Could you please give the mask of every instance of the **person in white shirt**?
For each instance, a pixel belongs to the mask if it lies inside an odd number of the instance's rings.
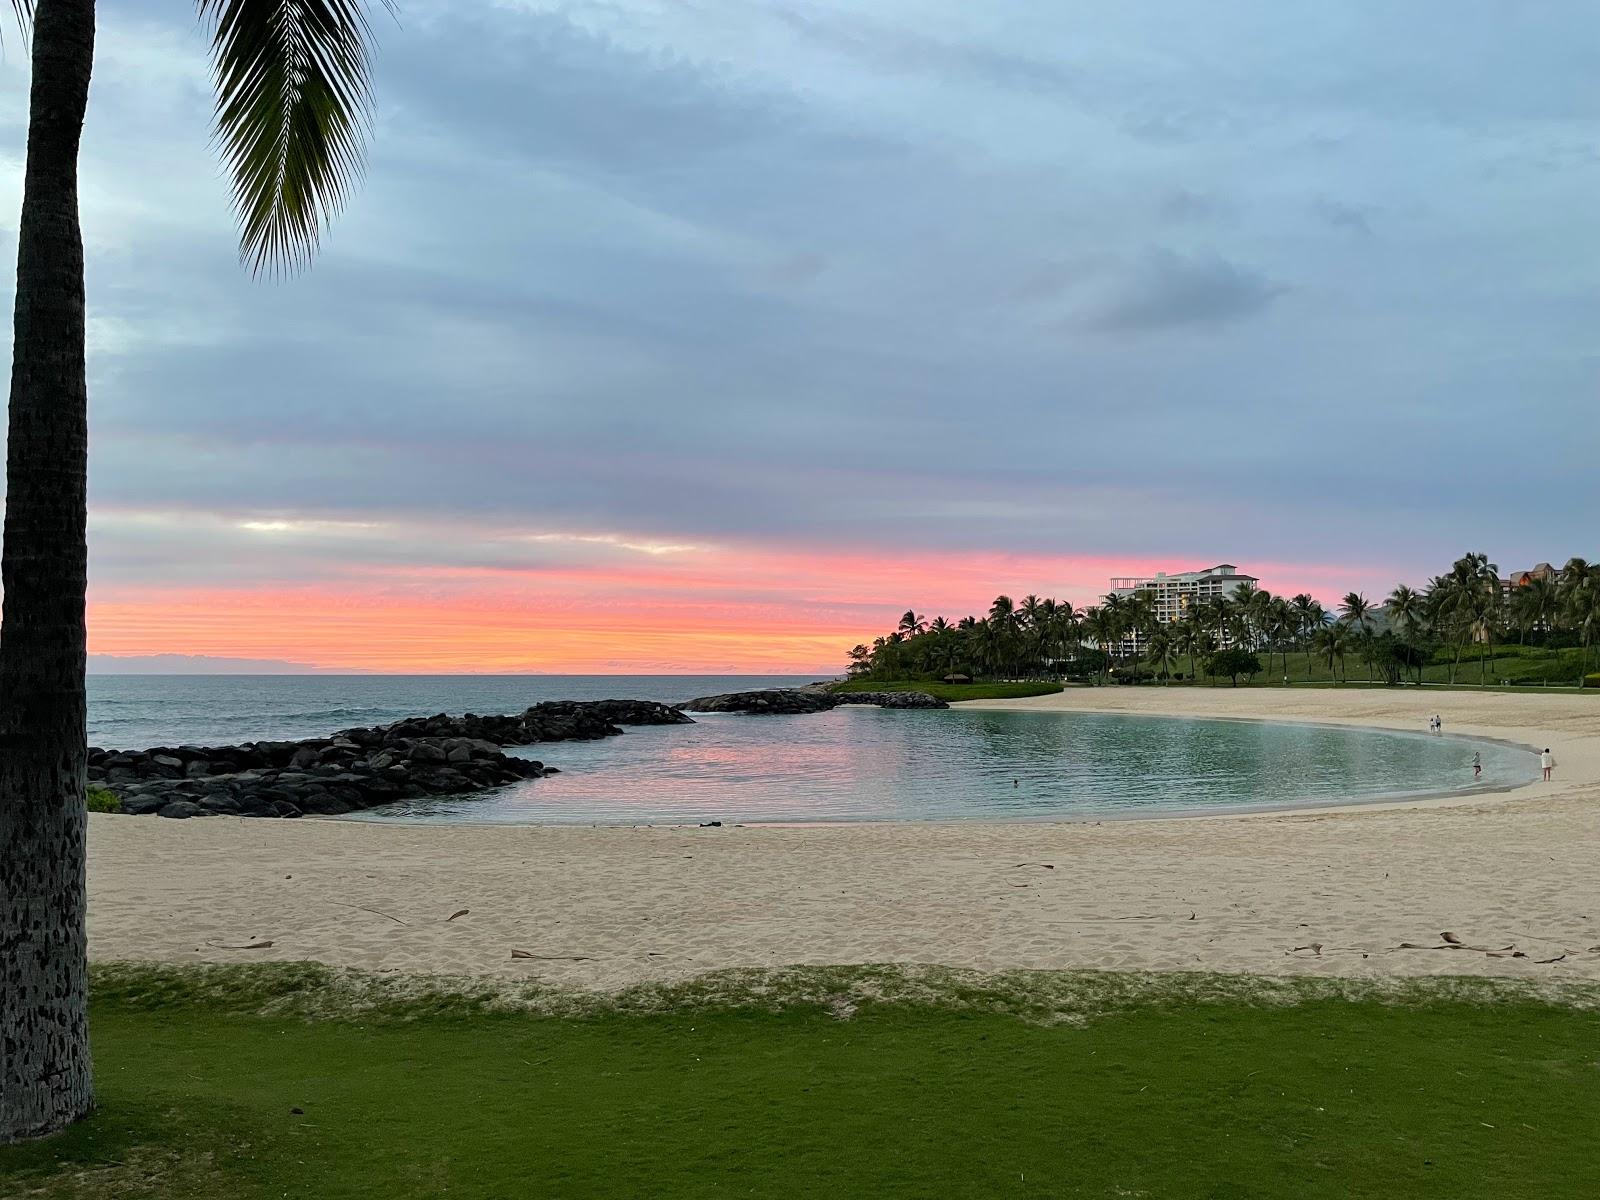
[[[1555,762],[1550,748],[1545,748],[1540,757],[1543,781],[1551,781],[1551,775]]]

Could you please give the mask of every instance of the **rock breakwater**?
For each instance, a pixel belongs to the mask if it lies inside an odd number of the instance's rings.
[[[923,692],[867,692],[839,693],[807,689],[768,689],[701,697],[676,705],[678,709],[688,712],[717,713],[735,713],[753,715],[800,715],[827,711],[845,705],[867,705],[897,709],[948,709],[945,701]]]
[[[328,738],[247,742],[236,745],[159,747],[143,751],[89,750],[89,781],[117,793],[123,813],[181,818],[208,815],[267,817],[337,816],[398,800],[476,792],[553,772],[539,761],[504,754],[502,747],[572,740],[591,740],[623,733],[622,725],[690,724],[691,719],[671,706],[645,701],[545,702],[511,716],[446,715],[409,718],[383,726],[347,729]]]

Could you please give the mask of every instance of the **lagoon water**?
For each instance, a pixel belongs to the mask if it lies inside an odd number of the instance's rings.
[[[700,714],[695,725],[639,728],[599,742],[557,743],[509,750],[560,768],[562,773],[479,795],[402,802],[345,819],[467,823],[643,823],[1093,819],[1372,800],[1523,783],[1536,775],[1535,756],[1516,747],[1449,736],[1298,724],[1060,712],[896,711],[851,707],[821,714],[775,717]],[[326,735],[335,729],[442,711],[512,712],[544,699],[644,698],[677,701],[701,694],[804,682],[783,677],[675,676],[647,677],[103,676],[90,679],[91,743],[122,748]],[[1474,785],[1470,763],[1474,750],[1483,755],[1484,777]]]
[[[696,725],[636,729],[603,742],[526,747],[513,751],[560,767],[562,773],[477,797],[409,801],[357,815],[354,819],[478,823],[645,823],[1100,819],[1343,802],[1435,793],[1473,786],[1471,754],[1481,752],[1485,770],[1476,787],[1505,786],[1533,779],[1537,760],[1525,749],[1448,737],[1310,725],[1059,712],[1008,712],[992,710],[894,711],[852,707],[805,716],[700,715]]]

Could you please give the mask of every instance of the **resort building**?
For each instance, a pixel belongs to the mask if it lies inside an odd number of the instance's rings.
[[[1516,589],[1523,588],[1536,581],[1550,582],[1555,580],[1558,574],[1557,570],[1548,562],[1541,562],[1530,569],[1512,572],[1510,576],[1499,580],[1502,599],[1508,602]]]
[[[1182,620],[1195,608],[1214,597],[1230,597],[1241,585],[1258,583],[1257,577],[1241,573],[1233,564],[1220,564],[1203,570],[1167,574],[1163,571],[1147,577],[1116,577],[1111,579],[1109,596],[1130,597],[1139,593],[1149,594],[1157,623],[1166,624]],[[1116,649],[1118,653],[1139,653],[1143,647],[1135,634],[1124,640]],[[1225,648],[1232,641],[1224,635],[1222,643]]]

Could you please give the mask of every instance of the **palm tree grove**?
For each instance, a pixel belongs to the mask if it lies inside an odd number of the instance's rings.
[[[1401,583],[1381,603],[1357,592],[1346,593],[1332,611],[1306,593],[1285,597],[1247,583],[1228,596],[1209,597],[1175,621],[1159,622],[1149,593],[1107,596],[1100,605],[1083,608],[1047,597],[997,597],[986,615],[927,619],[912,610],[887,634],[848,653],[851,678],[880,681],[966,677],[992,679],[1065,679],[1086,682],[1148,683],[1264,677],[1287,682],[1347,682],[1352,663],[1359,664],[1366,680],[1381,683],[1514,684],[1600,686],[1591,669],[1592,649],[1600,634],[1600,566],[1574,556],[1551,578],[1534,578],[1508,591],[1488,556],[1469,552],[1420,590]]]

